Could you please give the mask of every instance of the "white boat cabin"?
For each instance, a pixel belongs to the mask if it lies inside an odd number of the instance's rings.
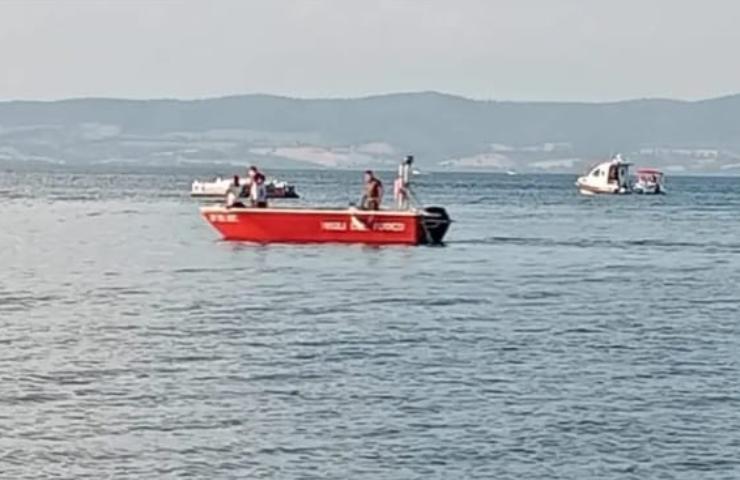
[[[582,194],[621,194],[630,192],[630,177],[629,173],[630,163],[623,160],[621,156],[617,155],[610,161],[601,163],[592,168],[587,174],[578,178],[576,184]]]

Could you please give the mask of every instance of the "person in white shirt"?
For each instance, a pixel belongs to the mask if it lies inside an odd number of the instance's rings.
[[[244,206],[239,199],[241,195],[242,191],[240,187],[240,180],[238,176],[239,175],[235,175],[232,183],[227,190],[226,197],[226,204],[227,208],[240,207],[244,207]]]

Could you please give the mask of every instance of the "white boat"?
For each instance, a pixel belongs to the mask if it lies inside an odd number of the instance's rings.
[[[218,177],[211,181],[205,181],[193,180],[191,187],[191,197],[224,197],[228,190],[233,183],[233,179]],[[268,198],[299,198],[294,186],[286,182],[273,179],[267,179],[266,186]]]
[[[576,185],[581,193],[586,195],[601,194],[626,194],[631,192],[629,172],[630,163],[625,160],[618,154],[609,161],[601,163],[593,167],[587,174],[580,177],[576,180]]]
[[[218,177],[211,181],[205,181],[193,180],[191,187],[191,196],[196,197],[221,197],[225,196],[228,189],[234,181],[230,178],[225,179]]]
[[[659,170],[651,168],[641,168],[636,171],[635,182],[632,188],[635,193],[644,194],[661,194],[666,192],[664,184],[664,174]]]

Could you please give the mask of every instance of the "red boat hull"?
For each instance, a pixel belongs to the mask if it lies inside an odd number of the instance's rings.
[[[201,212],[205,220],[217,230],[225,240],[246,241],[261,243],[354,243],[377,244],[401,244],[414,245],[422,243],[439,243],[450,223],[445,211],[444,218],[438,213],[428,213],[424,211],[365,211],[353,209],[341,210],[266,208],[228,208],[220,206],[202,207]]]

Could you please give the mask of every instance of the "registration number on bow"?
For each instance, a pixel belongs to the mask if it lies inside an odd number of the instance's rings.
[[[237,216],[233,214],[209,214],[208,218],[210,222],[219,223],[237,223]]]

